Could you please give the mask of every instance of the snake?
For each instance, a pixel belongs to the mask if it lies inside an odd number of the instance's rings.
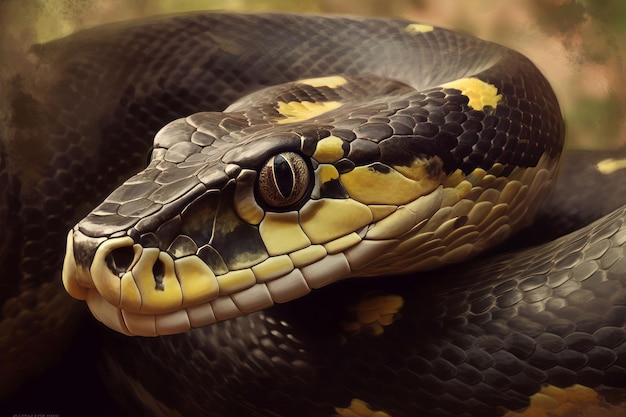
[[[467,260],[498,247],[532,222],[556,181],[565,135],[564,123],[556,96],[545,77],[527,58],[511,49],[450,30],[404,20],[280,14],[207,14],[183,15],[101,27],[33,48],[38,76],[32,84],[17,75],[10,82],[15,108],[25,108],[44,122],[46,137],[33,133],[15,111],[13,122],[24,129],[20,141],[2,142],[5,202],[0,208],[2,223],[19,225],[0,248],[3,268],[21,278],[5,305],[33,302],[32,288],[58,291],[61,258],[44,242],[51,241],[66,249],[61,281],[71,296],[85,301],[95,318],[124,336],[108,333],[103,363],[111,385],[122,402],[140,402],[147,415],[377,416],[522,415],[570,412],[588,404],[613,407],[626,380],[624,271],[625,211],[621,208],[584,228],[541,246],[488,259]],[[56,315],[71,318],[78,307],[62,294],[47,298],[65,306]],[[52,159],[42,151],[30,159],[31,143],[53,151]]]

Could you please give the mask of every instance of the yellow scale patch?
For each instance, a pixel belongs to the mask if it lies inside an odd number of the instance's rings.
[[[336,101],[322,102],[317,103],[306,101],[301,102],[295,101],[288,102],[278,101],[277,104],[278,106],[277,111],[286,118],[275,121],[278,124],[283,124],[300,122],[312,119],[325,113],[340,107],[341,103]]]
[[[304,232],[309,238],[312,243],[325,243],[346,235],[372,222],[372,213],[367,206],[351,199],[343,199],[339,200],[331,199],[321,199],[308,201],[300,211],[300,223]]]
[[[256,278],[251,269],[244,269],[242,270],[237,270],[228,272],[225,274],[217,277],[220,294],[231,294],[252,287],[256,282]]]
[[[394,205],[403,204],[429,193],[439,185],[441,178],[429,178],[425,171],[425,163],[417,162],[413,167],[399,167],[389,168],[390,172],[380,172],[368,166],[360,166],[340,176],[341,183],[352,198],[365,204],[387,204]],[[396,170],[400,168],[403,172]]]
[[[365,297],[354,305],[348,308],[348,312],[354,320],[342,323],[342,327],[344,331],[350,334],[357,334],[363,332],[375,336],[381,335],[384,331],[383,327],[388,326],[393,323],[404,303],[403,297],[396,295],[371,295]]]
[[[343,145],[343,141],[339,138],[334,136],[330,136],[320,140],[317,145],[313,158],[322,163],[331,163],[336,161],[342,158],[344,154]]]
[[[126,236],[126,237],[110,239],[104,241],[97,250],[90,268],[90,273],[92,277],[93,283],[100,295],[110,303],[116,306],[120,304],[121,290],[121,286],[120,279],[111,272],[107,266],[105,257],[115,249],[132,245],[133,242],[131,238]],[[134,258],[133,263],[137,260]],[[86,286],[90,286],[88,282]],[[135,253],[135,258],[138,256]]]
[[[251,268],[258,282],[262,282],[281,277],[292,271],[294,267],[293,263],[288,255],[281,255],[277,256],[271,257]]]
[[[187,256],[174,261],[175,272],[179,280],[182,291],[184,305],[195,304],[211,300],[217,297],[219,293],[219,287],[218,282],[213,272],[206,263],[196,256]]]
[[[434,27],[429,25],[417,23],[414,23],[407,25],[404,30],[409,33],[425,33],[430,32],[434,30]]]
[[[135,266],[131,269],[134,280],[141,295],[141,313],[163,313],[174,310],[182,305],[183,295],[180,284],[176,276],[173,259],[166,253],[161,251],[157,248],[144,248],[142,255]],[[155,278],[153,272],[153,267],[158,259],[163,265],[164,272],[162,280],[163,290],[157,289],[155,285]]]
[[[610,175],[617,171],[622,169],[626,169],[626,159],[616,159],[610,158],[601,161],[597,163],[596,167],[599,172],[605,175]]]
[[[129,311],[140,311],[142,303],[142,299],[141,294],[137,285],[131,272],[126,272],[123,276],[120,281],[121,287],[121,300],[123,300],[122,308],[123,308]]]
[[[456,89],[469,98],[468,105],[473,109],[482,110],[484,107],[489,106],[495,108],[502,99],[502,95],[498,93],[497,88],[493,85],[478,79],[469,77],[471,78],[462,78],[442,85],[442,87],[447,88]]]
[[[347,249],[361,242],[361,237],[357,233],[353,232],[338,238],[323,245],[326,250],[328,254],[333,254],[345,251]]]
[[[264,210],[257,204],[253,191],[256,181],[257,173],[253,170],[244,169],[237,178],[235,193],[233,201],[235,210],[238,216],[243,220],[252,225],[258,225],[263,218],[265,214]]]
[[[303,230],[299,223],[298,212],[291,212],[281,213],[267,212],[260,224],[259,228],[259,232],[266,248],[270,256],[281,255],[310,246],[311,242]]]
[[[295,267],[299,268],[303,266],[309,265],[327,256],[327,253],[324,247],[320,245],[312,245],[305,248],[293,252],[289,254],[289,257],[293,263]]]
[[[391,415],[383,411],[376,411],[371,409],[369,405],[365,402],[359,399],[353,399],[348,407],[344,408],[335,407],[336,416],[341,417],[392,417]]]
[[[314,87],[327,87],[333,89],[345,84],[348,82],[344,77],[337,75],[333,76],[322,77],[307,79],[300,80],[297,82],[304,84]]]
[[[333,165],[327,164],[320,164],[316,170],[318,176],[321,184],[324,184],[328,182],[339,178],[339,174],[337,170]]]
[[[568,415],[585,416],[602,416],[604,417],[622,415],[623,409],[619,410],[611,409],[613,406],[608,405],[598,394],[594,389],[577,384],[567,388],[560,388],[550,385],[545,386],[537,393],[531,397],[531,405],[525,410],[521,412],[508,411],[503,417],[559,417]],[[616,411],[621,414],[614,414],[610,411]]]

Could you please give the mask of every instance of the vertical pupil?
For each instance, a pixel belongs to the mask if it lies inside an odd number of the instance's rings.
[[[294,181],[292,168],[288,161],[283,156],[279,154],[274,157],[273,167],[276,185],[283,197],[289,197],[292,193]]]

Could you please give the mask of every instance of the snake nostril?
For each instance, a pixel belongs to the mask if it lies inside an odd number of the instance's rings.
[[[164,291],[163,279],[164,279],[165,270],[163,262],[159,260],[157,260],[153,266],[152,270],[155,281],[155,289],[157,290]]]
[[[126,246],[114,249],[110,254],[106,256],[106,261],[107,265],[112,272],[116,275],[121,278],[123,274],[127,272],[134,258],[134,249],[130,246]]]

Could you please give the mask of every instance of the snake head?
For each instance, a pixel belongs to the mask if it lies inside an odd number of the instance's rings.
[[[108,326],[125,334],[152,335],[178,333],[266,308],[303,296],[312,290],[352,276],[366,276],[424,270],[464,260],[501,241],[530,221],[552,182],[557,152],[539,146],[535,152],[514,154],[522,121],[510,121],[507,98],[495,87],[477,96],[467,90],[480,90],[482,81],[461,81],[419,92],[400,82],[373,77],[349,78],[337,76],[291,83],[245,97],[221,113],[199,113],[170,123],[156,135],[150,165],[118,188],[69,232],[63,275],[64,286],[73,297],[86,300],[93,314]],[[495,131],[492,140],[468,148],[467,142],[489,130]],[[560,135],[558,128],[546,124],[541,134]]]

